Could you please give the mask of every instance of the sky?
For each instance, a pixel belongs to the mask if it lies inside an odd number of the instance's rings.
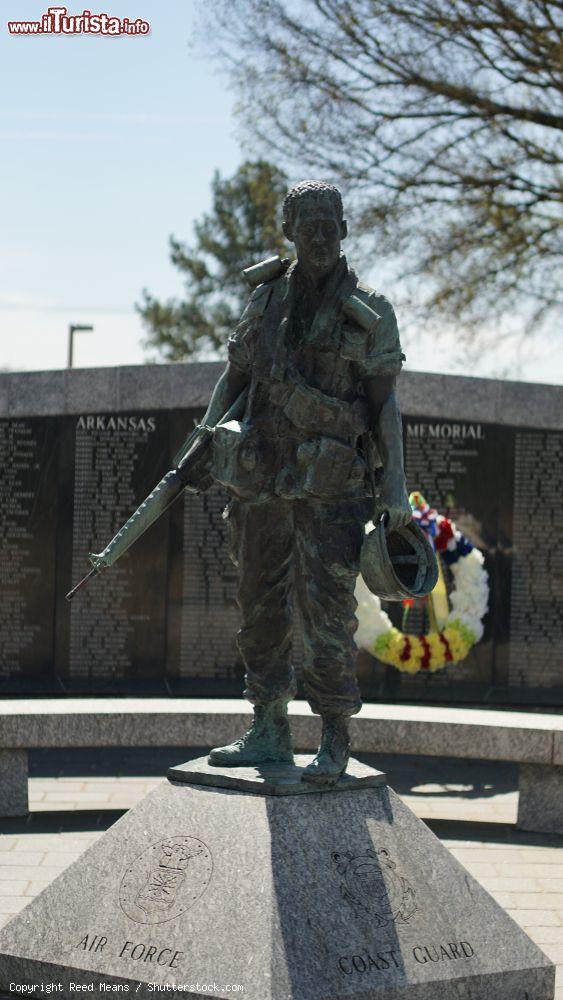
[[[149,21],[149,34],[117,37],[76,35],[10,36],[7,20],[39,20],[49,4],[24,0],[0,0],[0,348],[0,369],[18,370],[66,367],[69,324],[90,324],[95,331],[75,335],[74,364],[78,367],[144,363],[149,353],[142,347],[143,327],[134,307],[144,286],[159,298],[182,294],[182,281],[168,259],[169,234],[189,240],[193,223],[210,205],[210,183],[215,169],[228,177],[250,153],[235,140],[234,95],[214,64],[189,45],[201,0],[138,0],[100,5],[109,15]],[[438,352],[430,338],[410,330],[406,343],[409,368],[434,371],[460,371],[455,329],[447,334]],[[536,343],[532,356],[512,364],[510,374],[538,381],[563,383],[563,362],[555,331]],[[501,350],[475,362],[471,374],[498,374],[506,365]],[[83,5],[70,3],[68,13],[82,13]],[[92,2],[88,8],[94,13],[101,9]]]
[[[152,26],[149,36],[75,36],[13,37],[7,34],[6,19],[37,19],[48,4],[0,0],[2,16],[0,27],[0,183],[2,203],[0,234],[0,369],[59,368],[66,366],[69,323],[92,324],[95,332],[76,335],[75,363],[78,367],[143,362],[141,321],[133,309],[144,285],[160,297],[181,293],[182,283],[168,259],[168,238],[171,233],[187,239],[193,221],[210,205],[210,182],[215,168],[231,175],[243,157],[233,137],[232,97],[212,67],[189,51],[189,39],[197,6],[189,0],[103,4],[102,9],[116,16],[147,19]],[[68,6],[69,14],[84,8]]]

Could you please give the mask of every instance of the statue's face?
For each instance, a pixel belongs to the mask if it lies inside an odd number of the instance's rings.
[[[346,235],[345,225],[328,199],[324,202],[319,199],[304,199],[297,211],[291,234],[291,238],[295,245],[298,259],[305,267],[316,271],[321,274],[330,271],[339,259],[341,239]]]

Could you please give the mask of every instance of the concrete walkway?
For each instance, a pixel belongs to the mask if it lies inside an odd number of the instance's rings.
[[[563,838],[521,833],[513,828],[517,805],[517,770],[514,765],[409,757],[368,756],[362,758],[388,772],[390,783],[421,818],[425,819],[448,848],[559,966],[556,999],[563,1000]],[[31,760],[30,796],[32,813],[29,820],[0,819],[0,926],[21,909],[102,834],[108,826],[160,781],[167,764],[180,761],[183,755],[169,749],[126,753],[75,751],[70,761],[59,751],[37,751]]]

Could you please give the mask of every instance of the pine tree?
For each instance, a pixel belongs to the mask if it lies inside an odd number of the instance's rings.
[[[260,161],[245,161],[231,178],[225,179],[216,171],[212,182],[213,208],[194,224],[194,244],[182,243],[174,237],[170,238],[170,260],[186,280],[186,299],[169,299],[162,302],[144,289],[142,302],[135,305],[148,332],[143,346],[155,349],[159,360],[175,361],[221,356],[228,336],[239,318],[249,292],[240,273],[243,268],[275,253],[288,254],[281,232],[281,204],[288,187],[287,177],[271,163]]]

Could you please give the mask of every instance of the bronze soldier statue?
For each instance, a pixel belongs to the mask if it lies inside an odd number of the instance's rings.
[[[293,606],[299,607],[304,629],[304,686],[312,711],[322,716],[322,739],[317,755],[301,776],[307,781],[331,784],[345,771],[349,755],[348,717],[360,711],[361,701],[355,671],[355,584],[360,567],[365,582],[374,593],[391,600],[423,596],[433,589],[438,573],[434,552],[411,518],[403,467],[401,419],[393,388],[403,360],[395,316],[387,299],[360,282],[340,251],[347,232],[340,193],[330,184],[305,180],[290,190],[283,204],[283,232],[296,248],[296,263],[273,257],[244,271],[254,290],[229,344],[229,363],[216,386],[202,424],[190,434],[170,470],[101,553],[90,553],[91,571],[67,596],[70,601],[93,576],[113,565],[185,489],[201,492],[216,481],[233,496],[225,512],[230,524],[233,558],[239,570],[238,602],[243,616],[237,641],[246,667],[246,697],[255,705],[251,729],[232,744],[211,750],[208,762],[219,767],[293,761],[287,704],[297,693],[291,657]],[[377,528],[364,537],[364,526],[372,517]]]
[[[238,741],[210,751],[209,762],[222,767],[294,760],[286,707],[297,691],[291,661],[292,607],[298,606],[304,627],[304,689],[312,711],[322,717],[322,739],[317,755],[302,775],[309,782],[333,783],[345,770],[349,755],[348,718],[362,707],[355,671],[355,588],[366,521],[387,511],[388,531],[404,526],[412,519],[404,478],[401,421],[393,387],[403,361],[395,314],[387,299],[359,281],[340,249],[347,232],[340,192],[330,184],[308,180],[293,186],[283,202],[283,233],[295,245],[297,260],[293,265],[276,257],[246,270],[247,279],[256,286],[228,346],[229,360],[204,417],[203,426],[213,427],[246,389],[245,415],[215,428],[211,474],[233,497],[226,510],[231,532],[232,556],[239,572],[238,602],[243,618],[237,641],[246,669],[246,696],[254,706],[254,723]],[[378,455],[382,463],[374,508],[374,473]]]

